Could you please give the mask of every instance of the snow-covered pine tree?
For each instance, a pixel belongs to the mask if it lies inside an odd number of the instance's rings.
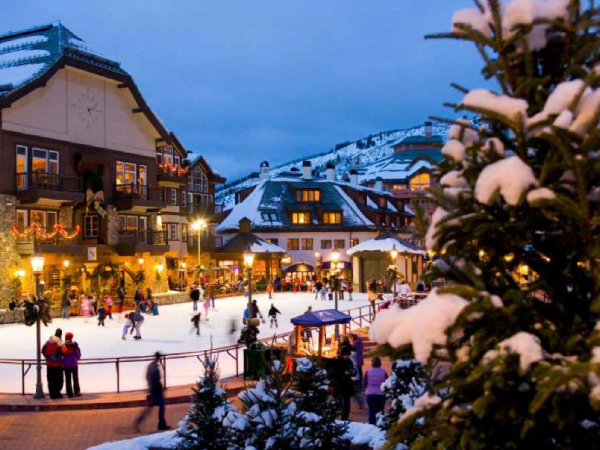
[[[404,413],[406,409],[413,406],[416,399],[425,393],[429,386],[431,381],[427,375],[431,372],[426,372],[422,365],[417,361],[413,359],[398,359],[392,363],[392,369],[390,375],[382,386],[382,390],[385,394],[388,401],[389,408],[387,414],[379,415],[377,423],[378,427],[384,430],[388,430]]]
[[[494,79],[498,92],[457,86],[464,96],[453,108],[481,115],[484,123],[478,127],[467,121],[453,124],[443,153],[447,160],[440,166],[441,187],[430,192],[438,206],[425,237],[428,248],[440,254],[431,277],[443,276],[449,284],[432,292],[426,300],[407,310],[391,309],[380,314],[372,330],[373,338],[397,348],[412,348],[416,359],[425,364],[432,355],[448,364],[448,371],[437,380],[432,391],[418,399],[391,429],[389,447],[405,439],[412,442],[412,448],[514,449],[529,448],[559,449],[600,448],[600,335],[598,324],[600,316],[600,56],[600,14],[593,1],[565,0],[475,0],[475,7],[455,13],[451,33],[432,37],[449,37],[473,43],[484,60],[483,76]]]
[[[295,401],[296,405],[296,413],[293,418],[297,438],[294,442],[294,448],[300,449],[313,450],[330,448],[343,449],[345,445],[341,438],[347,430],[347,424],[335,420],[339,412],[339,407],[336,401],[329,397],[329,383],[326,370],[319,366],[315,361],[308,358],[299,358],[297,362],[297,368],[292,388],[296,391]]]
[[[236,410],[228,401],[226,392],[218,386],[219,372],[217,361],[212,357],[207,357],[202,361],[204,375],[200,380],[197,387],[193,389],[192,404],[186,417],[180,422],[176,440],[176,450],[194,450],[198,449],[215,450],[228,450],[229,446],[229,431],[223,424],[223,419],[230,413]]]
[[[256,387],[245,390],[238,397],[242,404],[242,410],[249,425],[242,430],[244,438],[244,450],[288,450],[293,441],[295,433],[292,418],[296,410],[296,406],[289,391],[289,384],[284,378],[284,367],[280,361],[276,360],[271,364],[269,373],[257,383]]]

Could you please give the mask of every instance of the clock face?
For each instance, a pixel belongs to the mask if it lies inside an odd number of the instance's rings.
[[[73,105],[76,116],[82,123],[87,130],[90,130],[102,117],[103,112],[100,107],[100,103],[88,87],[76,100]]]

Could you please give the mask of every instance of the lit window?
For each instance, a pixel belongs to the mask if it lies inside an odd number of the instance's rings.
[[[313,250],[313,239],[311,238],[302,238],[302,250]]]
[[[410,189],[413,190],[422,190],[426,189],[430,187],[430,177],[429,173],[423,173],[418,175],[411,179],[410,184]]]
[[[357,238],[351,238],[350,241],[350,247],[353,247],[359,244],[360,242],[361,241]]]
[[[294,212],[292,215],[292,223],[295,224],[309,224],[310,222],[310,213],[308,212]]]
[[[177,191],[175,188],[171,188],[171,205],[177,205]]]
[[[295,238],[289,238],[287,241],[287,249],[290,250],[299,250],[299,239]]]
[[[278,238],[267,238],[266,241],[271,244],[276,245],[278,245]]]
[[[169,240],[177,240],[178,238],[178,225],[176,224],[168,224],[169,238]]]
[[[311,202],[320,202],[320,190],[316,189],[309,190],[300,190],[296,191],[296,201],[306,203]]]
[[[205,173],[201,169],[200,167],[196,166],[192,171],[188,183],[190,191],[199,192],[208,192],[208,179]]]
[[[323,213],[323,223],[326,224],[341,224],[342,222],[342,216],[341,212],[327,212]]]

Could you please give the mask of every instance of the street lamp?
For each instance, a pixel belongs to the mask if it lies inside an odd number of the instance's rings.
[[[193,231],[197,231],[198,233],[198,281],[200,281],[201,258],[201,235],[202,231],[206,226],[206,221],[203,219],[199,219],[194,222],[193,222],[191,227]]]
[[[40,399],[44,398],[42,379],[41,370],[42,372],[41,359],[41,326],[40,321],[41,319],[40,314],[41,312],[39,296],[40,298],[40,277],[43,272],[45,258],[39,253],[35,252],[31,259],[31,265],[35,278],[37,308],[36,327],[37,350],[36,381],[36,391],[34,397],[36,399]]]
[[[63,267],[64,265],[65,269],[68,269],[70,265],[70,261],[68,260],[64,260],[63,263]]]
[[[252,269],[255,256],[251,251],[246,251],[243,256],[244,259],[244,263],[246,267],[248,280],[248,324],[250,324],[250,320],[253,318],[252,315]]]
[[[138,258],[138,263],[141,265],[139,266],[143,266],[144,260],[143,258]]]
[[[332,284],[334,291],[334,296],[335,305],[336,312],[338,309],[338,298],[339,280],[339,276],[337,272],[338,268],[338,262],[341,254],[337,251],[333,251],[331,254],[331,271],[330,269],[331,274],[330,278],[332,279]],[[335,327],[335,333],[336,339],[339,338],[339,326],[336,322]]]
[[[321,279],[321,270],[322,264],[321,255],[319,252],[315,252],[315,269],[317,281]]]
[[[393,262],[393,265],[396,266],[397,262],[398,252],[394,243],[392,250],[390,251],[390,255]],[[393,290],[394,296],[394,300],[396,299],[397,291],[397,286],[396,288],[397,282],[397,273],[395,269],[394,271]]]

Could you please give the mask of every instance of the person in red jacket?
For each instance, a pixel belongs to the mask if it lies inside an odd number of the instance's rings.
[[[55,334],[49,338],[42,348],[41,352],[46,360],[47,381],[50,398],[55,399],[62,398],[61,392],[63,384],[62,350],[63,343],[60,337]],[[62,336],[62,331],[60,331],[60,336]]]

